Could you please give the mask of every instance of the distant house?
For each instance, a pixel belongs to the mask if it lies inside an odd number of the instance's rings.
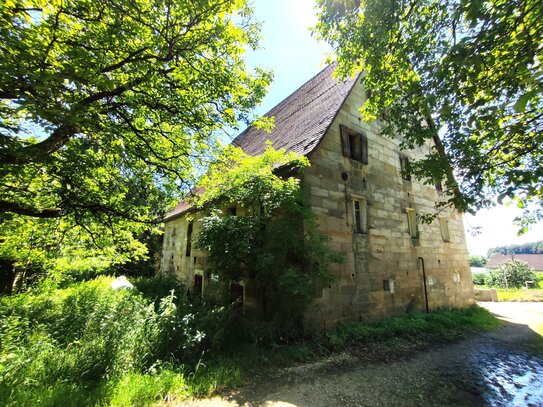
[[[494,253],[489,259],[484,268],[490,269],[494,269],[498,267],[502,264],[512,260],[518,260],[526,262],[530,267],[537,271],[543,272],[543,254],[510,254],[506,255],[499,253]]]
[[[359,76],[339,83],[332,76],[334,67],[328,66],[265,115],[275,117],[275,128],[270,134],[250,126],[232,142],[250,155],[262,154],[268,139],[276,149],[282,148],[307,156],[312,164],[302,175],[302,188],[318,220],[319,229],[331,237],[330,246],[344,255],[346,262],[332,266],[338,281],[317,294],[317,306],[306,313],[306,323],[327,328],[347,319],[375,319],[407,312],[445,307],[462,307],[472,303],[472,281],[461,213],[446,210],[430,224],[419,223],[419,214],[433,213],[436,202],[446,198],[442,194],[441,185],[424,184],[401,173],[409,160],[421,157],[431,151],[433,146],[429,143],[414,150],[404,151],[400,149],[401,136],[390,138],[380,135],[380,122],[362,122],[358,109],[367,97]],[[183,280],[191,292],[202,296],[216,277],[207,266],[205,252],[192,247],[201,226],[198,213],[190,213],[190,207],[184,200],[166,216],[161,268],[164,273],[173,273]],[[259,302],[252,297],[251,280],[247,279],[235,287],[246,308],[256,307]]]

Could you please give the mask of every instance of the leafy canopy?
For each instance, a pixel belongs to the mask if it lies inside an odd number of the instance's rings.
[[[298,177],[301,171],[309,165],[307,158],[282,150],[275,151],[269,144],[263,155],[256,157],[248,156],[240,149],[231,147],[226,154],[214,164],[199,183],[205,192],[195,199],[199,208],[225,208],[236,204],[239,209],[238,216],[224,215],[218,210],[212,211],[210,216],[203,219],[203,226],[196,244],[206,250],[212,271],[226,284],[248,278],[254,286],[256,297],[261,298],[265,318],[269,307],[294,315],[300,315],[301,310],[313,299],[320,285],[331,281],[332,277],[329,270],[330,263],[342,261],[337,254],[327,247],[327,237],[317,231],[315,217],[304,201]]]
[[[251,109],[261,100],[271,79],[270,74],[258,69],[253,74],[248,71],[243,59],[245,48],[257,46],[259,25],[251,21],[251,9],[241,0],[207,1],[160,0],[6,0],[0,6],[0,201],[0,254],[25,259],[30,250],[36,256],[64,251],[74,254],[95,250],[96,254],[121,261],[145,253],[145,248],[135,238],[154,225],[192,179],[195,166],[199,166],[215,146],[218,132],[227,127],[235,128],[239,120],[251,120]]]
[[[319,18],[315,31],[332,45],[337,56],[339,76],[344,76],[363,71],[369,98],[360,110],[366,119],[384,119],[383,133],[390,136],[396,133],[406,136],[402,147],[409,148],[433,140],[435,147],[425,158],[412,164],[409,171],[430,184],[446,178],[447,204],[463,211],[472,211],[491,205],[496,195],[499,202],[506,197],[516,200],[519,207],[525,208],[524,226],[543,217],[543,69],[543,8],[538,0],[318,0]],[[536,204],[536,210],[529,212],[529,203]]]
[[[469,257],[471,267],[484,267],[488,261],[488,259],[484,256],[477,255],[473,255]]]

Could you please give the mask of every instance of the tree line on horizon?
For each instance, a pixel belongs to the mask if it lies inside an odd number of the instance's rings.
[[[487,253],[487,257],[491,257],[495,253],[500,253],[505,255],[514,254],[543,254],[543,240],[539,241],[515,245],[497,246],[499,247],[490,248]]]

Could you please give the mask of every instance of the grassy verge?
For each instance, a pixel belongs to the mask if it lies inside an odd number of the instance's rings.
[[[543,289],[539,288],[532,288],[528,289],[518,288],[495,288],[497,292],[498,296],[498,301],[503,302],[543,302]],[[483,285],[477,285],[473,287],[475,288],[486,289],[490,287]]]
[[[497,290],[499,302],[506,302],[510,301],[515,302],[543,302],[543,289],[529,289],[525,290],[521,289],[503,289],[501,288]]]
[[[154,281],[139,284],[141,292],[114,292],[109,289],[110,278],[102,278],[60,289],[51,288],[9,297],[0,297],[0,406],[109,405],[117,406],[148,405],[157,402],[207,396],[265,377],[278,368],[316,360],[336,352],[360,349],[378,361],[398,352],[409,352],[421,345],[453,340],[469,333],[496,328],[501,323],[484,309],[477,307],[460,310],[442,310],[428,314],[416,313],[388,319],[372,324],[346,323],[334,330],[289,344],[260,346],[244,343],[236,347],[225,347],[225,338],[230,337],[217,310],[206,310],[190,304],[185,299],[163,294],[171,283]]]

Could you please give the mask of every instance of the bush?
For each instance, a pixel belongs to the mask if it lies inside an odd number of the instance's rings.
[[[524,261],[513,260],[499,266],[497,269],[490,271],[486,280],[486,284],[491,287],[508,288],[519,288],[525,286],[525,281],[533,281],[537,287],[537,277],[533,270]]]
[[[214,310],[187,302],[184,288],[177,282],[180,292],[173,290],[163,296],[167,282],[157,278],[144,282],[140,279],[137,285],[148,292],[144,295],[136,289],[113,291],[109,286],[113,277],[100,277],[94,280],[78,283],[64,289],[47,289],[45,284],[38,290],[32,290],[20,295],[0,297],[0,405],[18,404],[17,400],[24,400],[26,404],[35,404],[42,396],[56,401],[57,392],[72,392],[64,384],[69,383],[81,387],[98,386],[106,380],[119,380],[129,374],[139,374],[156,371],[156,367],[168,363],[173,363],[190,371],[204,354],[224,345],[229,339],[216,333],[225,333],[229,314],[227,309]]]
[[[485,285],[486,283],[487,276],[488,274],[484,272],[476,272],[472,274],[473,284],[476,285]]]
[[[469,257],[471,267],[484,267],[486,264],[488,260],[485,256],[474,255]]]

